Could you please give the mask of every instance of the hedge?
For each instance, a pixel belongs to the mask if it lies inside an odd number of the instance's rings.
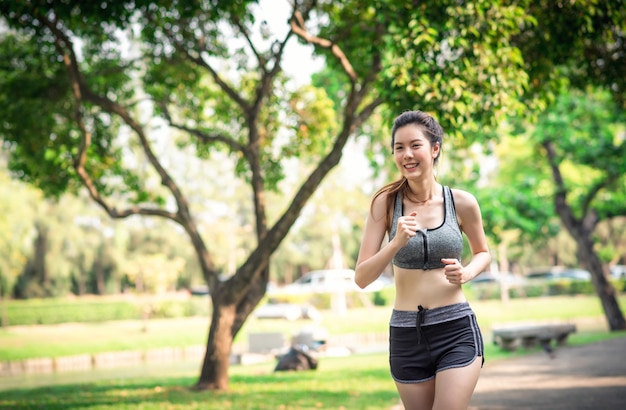
[[[118,320],[136,320],[146,318],[171,318],[207,315],[209,311],[209,302],[207,297],[173,298],[153,298],[113,299],[105,297],[90,297],[73,299],[59,298],[18,300],[8,300],[3,301],[8,326],[24,325],[55,324],[74,322],[100,322]]]
[[[526,283],[522,285],[517,285],[509,287],[509,297],[514,298],[552,296],[575,295],[595,295],[595,290],[591,281],[568,280],[559,280],[555,281],[541,281]],[[474,298],[480,300],[500,299],[501,295],[501,291],[499,283],[479,283],[473,284],[470,282],[466,287],[466,293],[469,298]],[[610,280],[618,293],[626,292],[626,280],[621,279],[617,280]]]
[[[122,297],[93,297],[69,299],[64,298],[20,300],[4,300],[2,308],[6,313],[5,317],[9,326],[22,325],[55,324],[74,322],[100,322],[118,320],[137,320],[145,318],[171,318],[201,316],[208,316],[210,312],[210,298],[206,296],[194,296],[182,297],[178,295],[159,297],[152,296]],[[567,295],[594,295],[595,291],[590,281],[556,281],[531,283],[509,288],[509,297],[514,298]],[[390,306],[394,299],[394,287],[388,287],[379,292],[367,293],[352,292],[346,294],[346,303],[348,308],[362,307],[367,305]],[[325,310],[331,308],[332,294],[298,294],[293,295],[268,296],[260,303],[275,302],[282,302],[304,304],[310,304],[319,309]],[[464,284],[464,291],[469,299],[487,300],[500,298],[500,288],[498,283],[475,283]],[[626,292],[626,278],[611,281],[618,293]]]

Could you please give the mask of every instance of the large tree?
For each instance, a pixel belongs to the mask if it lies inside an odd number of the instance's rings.
[[[555,188],[552,200],[555,212],[578,245],[579,262],[591,271],[596,291],[601,300],[611,330],[626,330],[626,321],[594,247],[592,234],[598,222],[623,214],[623,206],[613,199],[604,204],[600,198],[622,196],[624,186],[623,173],[624,144],[615,140],[617,136],[606,127],[609,123],[622,121],[620,117],[626,108],[626,78],[623,71],[626,66],[626,10],[623,0],[587,0],[572,2],[542,0],[528,2],[528,11],[535,23],[524,27],[512,41],[523,53],[526,71],[529,75],[529,88],[524,100],[542,120],[539,130],[543,135],[533,141],[548,159]],[[593,169],[593,175],[586,190],[574,190],[564,177],[562,168],[567,162],[586,170]],[[575,89],[588,94],[590,87],[608,91],[617,105],[617,114],[608,115],[611,110],[592,93],[587,101],[578,97],[570,99],[561,95],[565,89]],[[522,120],[522,127],[533,126]],[[596,160],[586,156],[593,152]],[[556,123],[563,128],[555,128]]]
[[[11,30],[0,41],[0,96],[1,108],[0,137],[11,144],[11,168],[18,177],[41,187],[49,195],[82,189],[114,219],[136,215],[162,217],[179,224],[189,236],[205,280],[211,289],[212,315],[206,353],[196,388],[226,389],[232,340],[266,292],[271,257],[324,177],[338,164],[347,140],[359,132],[386,99],[394,98],[390,112],[418,107],[435,112],[443,124],[456,127],[450,133],[457,136],[469,124],[493,124],[523,89],[526,77],[520,69],[523,60],[508,40],[526,21],[523,8],[477,1],[462,5],[456,1],[408,3],[404,1],[371,1],[263,3],[274,10],[286,10],[283,27],[276,29],[261,17],[265,11],[252,1],[111,1],[87,2],[31,0],[16,1],[2,0],[0,8]],[[222,280],[210,247],[211,232],[201,232],[194,211],[198,206],[173,178],[176,162],[185,158],[161,148],[163,139],[175,139],[183,152],[209,161],[214,160],[216,151],[227,151],[237,162],[236,171],[250,186],[251,203],[233,211],[232,217],[245,219],[250,211],[256,244],[228,280]],[[293,87],[283,70],[289,47],[297,39],[324,58],[328,75],[319,77],[321,87]],[[282,160],[297,157],[312,168],[274,219],[268,219],[268,191],[276,190],[286,173]]]
[[[608,272],[604,269],[594,238],[595,231],[599,223],[613,218],[626,216],[626,157],[626,117],[623,110],[617,108],[606,94],[589,91],[585,96],[575,92],[561,95],[552,108],[540,116],[534,135],[535,142],[543,148],[555,187],[551,195],[555,210],[564,226],[577,243],[577,255],[582,264],[592,272],[593,284],[600,299],[611,330],[626,330],[626,322],[617,301],[615,290],[608,280]]]

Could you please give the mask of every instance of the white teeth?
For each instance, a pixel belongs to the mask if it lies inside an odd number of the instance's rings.
[[[413,163],[409,164],[405,164],[404,167],[407,168],[412,168],[417,166],[417,164],[416,163]]]

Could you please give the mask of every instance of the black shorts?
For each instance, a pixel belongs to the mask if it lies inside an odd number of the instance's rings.
[[[432,379],[440,371],[452,368],[469,366],[477,357],[483,357],[482,363],[484,363],[483,339],[474,314],[467,302],[453,305],[430,309],[425,309],[420,306],[418,311],[393,311],[390,323],[390,354],[389,358],[391,374],[394,380],[400,383],[418,383]]]

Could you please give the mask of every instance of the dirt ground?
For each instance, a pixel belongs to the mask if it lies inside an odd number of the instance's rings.
[[[564,346],[556,349],[554,359],[542,351],[528,356],[490,363],[487,359],[471,402],[470,410],[517,410],[526,409],[583,410],[588,409],[599,410],[626,409],[626,336],[583,346]]]
[[[581,346],[568,346],[556,348],[553,359],[547,353],[539,352],[517,358],[490,362],[487,358],[468,410],[626,410],[626,337],[620,337],[615,339]],[[400,410],[404,407],[398,405],[392,410]]]

